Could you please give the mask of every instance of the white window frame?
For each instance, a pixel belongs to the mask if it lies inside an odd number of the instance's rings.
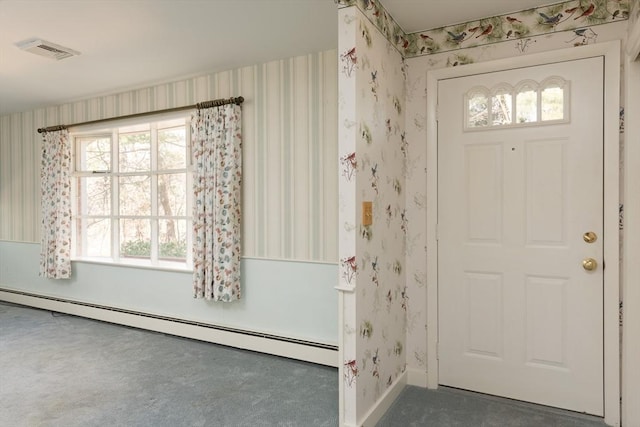
[[[191,191],[193,181],[192,172],[191,140],[189,110],[177,113],[161,114],[132,119],[114,120],[108,124],[104,123],[90,126],[80,126],[70,129],[70,136],[72,143],[72,184],[71,188],[72,204],[72,261],[79,261],[166,270],[192,271],[192,236],[191,229],[192,219],[193,195]],[[150,158],[151,166],[149,172],[119,172],[119,129],[141,124],[149,124],[151,131]],[[158,170],[158,159],[157,122],[184,118],[186,147],[185,154],[186,167],[181,169]],[[111,177],[110,215],[80,215],[78,211],[78,198],[79,180],[84,177],[104,176]],[[78,253],[79,218],[105,218],[111,221],[111,257],[89,256]],[[151,189],[150,200],[151,210],[150,215],[139,216],[129,215],[120,215],[119,178],[125,176],[145,176],[149,176]],[[164,216],[158,214],[158,175],[185,173],[186,181],[186,200],[185,215]],[[121,219],[142,219],[150,221],[151,254],[149,258],[121,257],[120,224]],[[159,244],[159,220],[168,218],[180,221],[186,221],[186,258],[184,262],[160,259],[158,254]],[[80,151],[79,138],[103,137],[111,139],[111,171],[88,171],[78,170],[78,158]]]

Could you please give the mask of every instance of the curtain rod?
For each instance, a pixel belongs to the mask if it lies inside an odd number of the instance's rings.
[[[141,117],[163,113],[173,112],[197,108],[198,109],[202,109],[231,104],[241,105],[245,99],[241,96],[239,97],[233,97],[226,99],[220,99],[198,103],[193,105],[186,106],[140,113],[128,115],[88,121],[69,125],[59,125],[41,128],[36,129],[38,133],[42,133],[62,130],[77,126],[93,124],[116,120]]]

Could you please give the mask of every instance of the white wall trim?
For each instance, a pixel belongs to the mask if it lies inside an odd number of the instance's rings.
[[[357,426],[367,427],[371,427],[375,426],[388,410],[400,394],[407,384],[407,373],[406,371],[401,374],[376,402],[364,416]]]
[[[619,314],[620,290],[620,250],[619,213],[620,191],[620,139],[619,128],[621,47],[619,42],[611,42],[609,50],[602,54],[605,58],[604,83],[604,217],[604,259],[608,268],[604,268],[604,397],[605,423],[614,426],[619,426],[621,413],[620,398],[620,337]]]
[[[246,256],[241,256],[241,259],[257,260],[262,261],[273,261],[278,262],[297,263],[310,264],[333,265],[338,266],[338,261],[327,261],[315,260],[286,258],[270,257]]]
[[[619,294],[619,242],[618,219],[619,183],[619,142],[618,119],[620,79],[620,41],[611,42],[558,50],[442,69],[427,71],[427,248],[437,248],[436,229],[438,191],[437,180],[437,124],[436,117],[438,81],[444,79],[517,68],[601,56],[605,57],[604,116],[604,228],[606,238],[604,244],[604,258],[608,267],[604,270],[604,405],[606,424],[620,426],[620,349],[618,316]],[[428,323],[427,334],[428,386],[436,389],[438,385],[437,335],[438,331],[437,250],[427,250],[427,309]]]
[[[0,290],[0,300],[17,304],[74,315],[121,325],[129,326],[222,345],[290,358],[333,367],[338,367],[338,352],[334,349],[316,347],[299,343],[276,340],[271,338],[253,335],[247,335],[236,332],[210,328],[204,325],[177,322],[170,320],[146,316],[142,313],[138,314],[116,311],[105,308],[95,307],[71,302]]]
[[[408,368],[407,371],[407,385],[416,386],[424,388],[428,388],[428,378],[426,370],[421,370]]]
[[[73,263],[78,263],[95,264],[99,265],[114,266],[126,268],[132,268],[152,270],[177,272],[192,273],[194,268],[188,267],[182,267],[163,265],[152,265],[128,263],[124,261],[112,261],[104,259],[75,257],[71,259]],[[299,259],[293,259],[266,257],[241,256],[241,260],[251,260],[275,262],[297,263],[304,264],[331,265],[338,266],[337,262],[307,260]],[[0,242],[18,243],[39,244],[39,242],[16,242],[5,240],[0,240]]]
[[[344,355],[344,307],[345,305],[343,292],[339,292],[338,299],[338,373],[339,405],[339,426],[345,426],[345,387],[344,380],[345,376]]]
[[[626,82],[625,131],[625,159],[624,220],[623,243],[624,247],[623,278],[623,293],[624,297],[623,320],[622,369],[622,426],[640,426],[640,406],[638,400],[640,393],[640,365],[638,361],[640,349],[640,272],[637,267],[640,254],[640,194],[637,187],[640,182],[640,123],[637,119],[640,115],[640,60],[633,61],[633,57],[627,57],[625,63]],[[640,29],[640,20],[635,27]]]
[[[437,115],[437,96],[439,76],[443,70],[437,75],[434,70],[427,72],[426,90],[427,98],[427,163],[426,178],[427,182],[426,189],[427,202],[426,206],[426,248],[437,248],[438,176]],[[429,388],[436,389],[439,383],[438,352],[438,332],[439,328],[438,315],[438,261],[437,250],[427,250],[426,262],[427,280],[427,382]]]

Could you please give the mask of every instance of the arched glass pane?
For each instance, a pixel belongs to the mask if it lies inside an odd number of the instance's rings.
[[[503,125],[512,123],[512,95],[506,92],[502,92],[497,94],[492,97],[492,125]]]
[[[560,120],[564,119],[564,92],[563,88],[555,86],[544,88],[541,94],[541,121]]]
[[[486,95],[482,93],[475,93],[468,97],[467,114],[467,127],[470,128],[488,126],[488,99]]]
[[[531,123],[537,121],[537,93],[535,90],[528,88],[524,88],[516,95],[516,116],[517,114],[516,123]]]

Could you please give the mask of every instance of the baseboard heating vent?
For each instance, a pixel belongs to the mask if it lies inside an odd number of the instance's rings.
[[[77,301],[61,298],[42,295],[9,289],[0,288],[0,291],[13,294],[63,303],[92,308],[147,318],[161,320],[185,325],[194,326],[221,331],[278,341],[318,348],[326,350],[337,351],[338,346],[275,335],[253,331],[222,326],[177,318],[135,311],[96,304]]]
[[[74,50],[63,46],[40,39],[28,39],[15,44],[18,48],[31,53],[49,58],[59,60],[74,56],[80,55],[80,52]]]

